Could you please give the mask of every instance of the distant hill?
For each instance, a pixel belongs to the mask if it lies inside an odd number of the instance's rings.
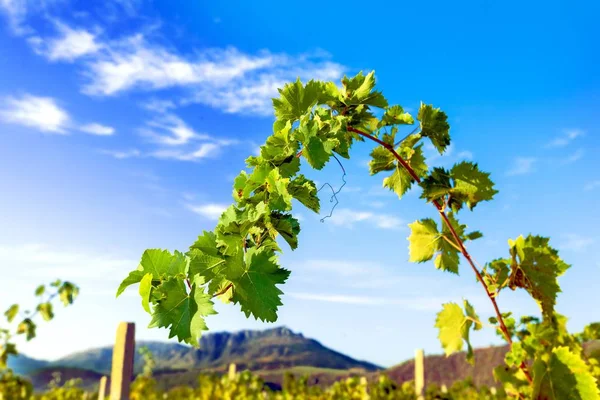
[[[22,354],[17,355],[19,356],[10,356],[8,360],[8,367],[12,369],[16,373],[20,375],[28,375],[32,372],[48,366],[50,364],[48,361],[35,359]]]
[[[216,369],[225,368],[231,363],[236,363],[240,369],[261,370],[269,370],[305,366],[346,370],[355,368],[366,371],[375,371],[383,368],[371,363],[357,360],[323,346],[316,340],[305,338],[302,334],[296,333],[285,327],[280,327],[262,331],[219,332],[206,334],[201,339],[199,349],[175,343],[153,342],[139,341],[135,347],[147,346],[153,354],[156,362],[156,369],[163,370]],[[77,353],[67,356],[49,364],[51,366],[61,366],[92,370],[107,375],[111,370],[112,348],[104,347]],[[142,367],[142,357],[136,352],[135,362],[135,370],[140,371]]]
[[[269,375],[276,381],[281,381],[284,371],[290,369],[305,371],[309,370],[328,371],[326,375],[331,376],[331,371],[337,371],[334,376],[346,374],[351,371],[362,374],[382,370],[379,366],[369,362],[357,360],[328,348],[314,339],[310,339],[285,327],[279,327],[262,331],[217,332],[204,335],[201,339],[199,349],[176,343],[142,341],[136,342],[136,349],[146,345],[152,352],[156,362],[155,375],[163,387],[169,387],[175,384],[196,384],[199,372],[224,372],[231,363],[235,363],[239,370],[272,371]],[[52,378],[52,371],[65,372],[64,381],[70,376],[82,378],[85,385],[91,384],[101,376],[110,374],[112,358],[112,347],[102,347],[72,354],[52,362],[36,360],[23,355],[9,358],[9,366],[22,374],[30,377],[37,388],[43,388]],[[139,374],[143,366],[143,361],[137,350],[134,362],[134,371]]]
[[[299,376],[310,375],[309,384],[329,385],[337,380],[356,375],[366,376],[373,379],[382,372],[398,383],[414,380],[414,360],[409,360],[386,370],[372,363],[357,360],[323,346],[317,341],[283,327],[261,331],[248,331],[211,333],[202,337],[199,349],[175,343],[138,341],[137,347],[146,346],[152,351],[156,361],[155,376],[160,387],[164,389],[179,385],[197,385],[199,373],[225,373],[230,363],[235,363],[239,371],[248,369],[258,374],[272,387],[280,386],[287,371]],[[23,355],[9,358],[9,366],[19,373],[30,377],[38,390],[44,388],[51,379],[54,371],[61,372],[63,380],[71,378],[81,378],[86,388],[95,388],[101,376],[110,374],[112,353],[112,348],[104,347],[73,354],[52,362],[33,359]],[[475,349],[475,366],[466,363],[464,352],[447,357],[443,355],[427,355],[425,359],[425,377],[427,382],[450,385],[456,381],[472,377],[476,385],[494,385],[492,370],[502,363],[508,346]],[[587,355],[600,359],[600,340],[585,345]],[[138,374],[142,368],[142,357],[136,353],[135,370]]]
[[[496,385],[493,376],[493,369],[499,365],[504,364],[504,357],[509,348],[507,344],[504,346],[495,346],[484,348],[474,349],[474,365],[467,364],[465,352],[456,353],[448,357],[444,355],[430,355],[426,356],[424,362],[425,378],[426,382],[434,382],[440,385],[444,384],[450,386],[453,382],[471,377],[475,385],[479,386],[481,385],[492,386]],[[414,380],[414,358],[384,371],[391,378],[398,383]],[[584,344],[584,350],[587,356],[597,358],[600,362],[600,341],[596,340]]]
[[[476,385],[482,385],[491,386],[495,384],[493,377],[492,372],[495,367],[504,363],[504,357],[508,349],[508,346],[491,347],[474,349],[474,356],[475,360],[474,365],[469,364],[466,360],[465,352],[455,353],[448,357],[444,355],[426,355],[424,360],[425,382],[434,382],[440,385],[444,384],[450,386],[453,382],[471,377]],[[412,359],[390,368],[383,372],[395,381],[400,383],[414,379],[414,359]]]

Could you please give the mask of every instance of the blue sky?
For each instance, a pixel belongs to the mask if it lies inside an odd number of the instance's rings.
[[[447,155],[437,158],[429,148],[430,164],[446,166],[463,159],[473,159],[491,174],[500,192],[494,200],[460,216],[471,228],[482,230],[485,237],[469,246],[479,264],[507,254],[507,239],[530,233],[547,235],[572,267],[562,279],[557,309],[570,317],[569,328],[576,331],[600,316],[591,304],[599,304],[600,264],[594,250],[600,242],[597,226],[600,216],[596,200],[600,194],[598,120],[600,77],[596,2],[502,2],[480,1],[397,4],[332,1],[315,7],[305,2],[214,2],[123,0],[111,2],[64,0],[0,0],[0,183],[0,263],[3,309],[15,301],[30,305],[36,284],[60,277],[81,285],[81,296],[71,310],[58,310],[56,321],[38,326],[39,338],[20,347],[28,355],[51,359],[79,350],[112,343],[118,321],[136,321],[138,338],[166,340],[167,330],[145,329],[151,317],[144,313],[134,288],[118,299],[113,296],[121,279],[136,266],[144,248],[186,249],[202,230],[213,230],[220,211],[231,203],[231,181],[270,133],[273,120],[270,99],[283,84],[296,78],[338,80],[344,75],[375,69],[379,87],[390,101],[414,111],[421,100],[439,106],[449,114],[453,144]],[[269,325],[246,319],[236,306],[218,304],[219,315],[207,319],[211,331],[267,328],[283,324],[348,355],[388,366],[412,357],[415,347],[434,354],[441,351],[433,321],[443,302],[469,299],[483,316],[491,315],[492,308],[464,262],[459,277],[434,270],[433,264],[408,264],[407,223],[434,214],[434,209],[418,200],[418,190],[401,200],[381,186],[382,176],[369,177],[367,165],[371,144],[357,144],[344,166],[348,174],[333,218],[320,222],[330,206],[328,193],[322,192],[323,215],[317,216],[297,206],[302,226],[299,249],[282,255],[282,265],[291,270],[277,324]],[[521,292],[502,294],[499,307],[521,314],[538,313],[535,305]],[[343,174],[334,162],[320,172],[302,168],[310,178],[339,187]],[[500,343],[491,330],[472,334],[476,346]]]

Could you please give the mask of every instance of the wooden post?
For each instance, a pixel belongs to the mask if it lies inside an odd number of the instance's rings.
[[[236,364],[234,363],[230,363],[229,367],[228,376],[229,380],[235,380],[236,376]]]
[[[135,323],[121,322],[118,327],[116,337],[112,358],[112,367],[110,393],[110,400],[129,400],[130,381],[133,375],[133,370],[135,346]]]
[[[424,370],[424,353],[423,349],[417,349],[415,352],[415,391],[418,400],[424,400],[424,389],[425,385]]]
[[[107,385],[107,378],[106,376],[102,376],[100,380],[99,387],[98,400],[105,400]]]

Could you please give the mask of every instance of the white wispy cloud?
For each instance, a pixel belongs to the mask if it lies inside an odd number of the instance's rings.
[[[185,89],[180,95],[180,105],[199,103],[230,113],[249,113],[263,115],[272,115],[271,97],[278,97],[277,89],[299,77],[304,80],[311,79],[331,80],[340,78],[347,68],[330,60],[330,55],[322,51],[295,55],[271,52],[264,50],[254,54],[245,53],[234,47],[196,49],[185,55],[175,49],[154,43],[141,33],[126,37],[100,40],[96,33],[85,29],[73,28],[58,22],[59,37],[45,38],[38,36],[29,39],[32,47],[40,54],[54,61],[72,61],[82,57],[80,65],[86,80],[82,89],[84,93],[96,96],[109,96],[132,90],[150,91],[168,88]],[[151,107],[171,106],[155,103]]]
[[[589,182],[584,186],[584,190],[586,191],[589,191],[600,187],[600,180],[597,180]]]
[[[564,234],[565,240],[561,243],[561,248],[566,250],[579,251],[583,250],[590,246],[595,242],[594,238],[588,237],[583,236],[578,234]]]
[[[568,164],[573,163],[579,160],[583,157],[584,153],[584,149],[579,149],[574,152],[568,156],[564,158],[561,162],[563,164]]]
[[[140,261],[116,257],[57,248],[44,244],[23,244],[21,245],[0,245],[0,258],[4,264],[13,266],[13,275],[21,275],[25,277],[35,276],[41,279],[53,280],[57,278],[65,279],[90,278],[101,278],[113,272],[133,271]]]
[[[364,204],[372,208],[376,208],[378,209],[382,208],[386,206],[386,203],[381,201],[363,201],[362,204]]]
[[[221,150],[221,146],[215,143],[201,143],[197,149],[190,151],[184,151],[176,149],[165,149],[153,151],[147,154],[148,156],[161,159],[170,159],[182,161],[198,161],[205,158],[212,158],[217,156]]]
[[[141,151],[137,149],[131,149],[129,150],[100,150],[100,153],[108,155],[117,159],[125,159],[132,158],[141,157],[142,155]]]
[[[44,132],[59,134],[66,134],[70,119],[69,114],[62,108],[58,105],[56,100],[52,98],[36,96],[29,94],[25,94],[20,97],[10,97],[4,100],[0,106],[0,120],[9,123],[32,127]]]
[[[533,167],[537,160],[536,158],[530,157],[518,157],[514,160],[512,168],[507,171],[506,175],[510,176],[527,174],[533,171]]]
[[[209,203],[205,204],[197,205],[188,204],[187,208],[193,212],[206,218],[212,220],[218,220],[221,215],[229,206],[224,204],[216,203]]]
[[[170,148],[147,151],[140,151],[139,149],[119,150],[113,150],[103,149],[98,151],[103,154],[108,155],[117,159],[140,158],[153,158],[165,160],[190,161],[192,162],[201,160],[207,158],[213,158],[217,156],[223,147],[215,143],[203,143],[190,150],[174,149]]]
[[[5,15],[11,28],[18,31],[22,21],[27,11],[27,2],[22,0],[0,0],[0,8]]]
[[[149,128],[143,128],[139,130],[141,134],[150,138],[157,143],[169,146],[177,146],[185,144],[194,139],[199,140],[206,140],[211,139],[210,135],[198,133],[180,118],[173,114],[162,114],[147,123]]]
[[[119,4],[128,15],[135,15],[140,7],[141,7],[142,0],[115,0],[115,3]]]
[[[43,39],[39,36],[33,36],[27,39],[35,52],[46,57],[51,61],[73,61],[81,57],[94,54],[100,50],[102,46],[96,38],[96,34],[84,29],[74,29],[63,23],[54,21],[60,36],[49,39]]]
[[[442,297],[422,296],[418,296],[402,298],[375,296],[362,296],[342,294],[316,293],[298,292],[287,292],[286,295],[296,299],[314,301],[355,305],[380,306],[391,306],[398,307],[409,310],[420,311],[439,311],[441,304],[448,302],[448,298]],[[472,296],[469,300],[473,301]]]
[[[153,98],[141,104],[142,107],[148,110],[160,113],[164,113],[171,109],[176,108],[176,104],[172,101],[163,99]]]
[[[199,161],[206,158],[214,158],[218,156],[224,147],[234,145],[239,143],[238,139],[216,138],[204,133],[199,133],[182,119],[174,114],[166,112],[159,112],[143,127],[138,129],[139,134],[158,146],[153,149],[142,151],[136,149],[125,151],[103,150],[103,153],[120,159],[136,157],[145,158],[149,157],[166,160],[189,161]],[[152,104],[151,109],[158,105]]]
[[[81,131],[94,135],[101,136],[110,136],[115,133],[115,129],[112,127],[104,125],[97,123],[89,123],[91,124],[86,124],[79,127]]]
[[[112,42],[107,50],[98,54],[96,58],[87,65],[87,74],[89,81],[83,90],[87,93],[97,95],[112,95],[135,87],[147,89],[160,89],[170,87],[206,84],[211,85],[221,85],[232,80],[243,76],[246,72],[266,66],[271,62],[271,56],[250,56],[233,49],[207,51],[196,60],[189,60],[172,51],[147,42],[143,35],[138,34],[122,40]]]
[[[30,32],[30,28],[29,28],[23,24],[25,18],[27,14],[29,6],[29,1],[25,0],[0,0],[0,10],[4,14],[8,21],[8,24],[15,34],[23,34]]]
[[[545,146],[548,147],[562,147],[566,146],[571,143],[575,139],[584,135],[586,133],[580,129],[572,129],[570,130],[566,130],[563,135],[554,139]]]
[[[329,218],[325,220],[335,225],[351,228],[357,223],[362,223],[362,222],[370,224],[382,229],[399,229],[403,226],[404,221],[392,215],[376,213],[368,211],[355,210],[344,208],[337,208],[333,211],[333,215]]]

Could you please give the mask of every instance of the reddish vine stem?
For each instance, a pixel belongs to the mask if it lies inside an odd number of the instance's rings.
[[[218,292],[213,295],[212,298],[217,297],[224,294],[225,293],[231,288],[233,287],[233,283],[229,283],[225,288]]]
[[[498,307],[496,300],[492,295],[488,288],[479,271],[476,267],[470,255],[466,249],[462,241],[456,232],[439,202],[434,200],[433,203],[434,204],[459,247],[462,254],[469,263],[475,273],[478,280],[482,285],[494,308],[502,332],[508,343],[512,346],[513,342]],[[348,127],[349,131],[356,133],[381,145],[393,154],[398,161],[409,174],[417,183],[422,182],[420,178],[411,167],[395,150],[393,145],[386,143],[379,139],[367,133],[361,131],[352,127]],[[524,361],[520,366],[524,373],[530,385],[533,381]]]

